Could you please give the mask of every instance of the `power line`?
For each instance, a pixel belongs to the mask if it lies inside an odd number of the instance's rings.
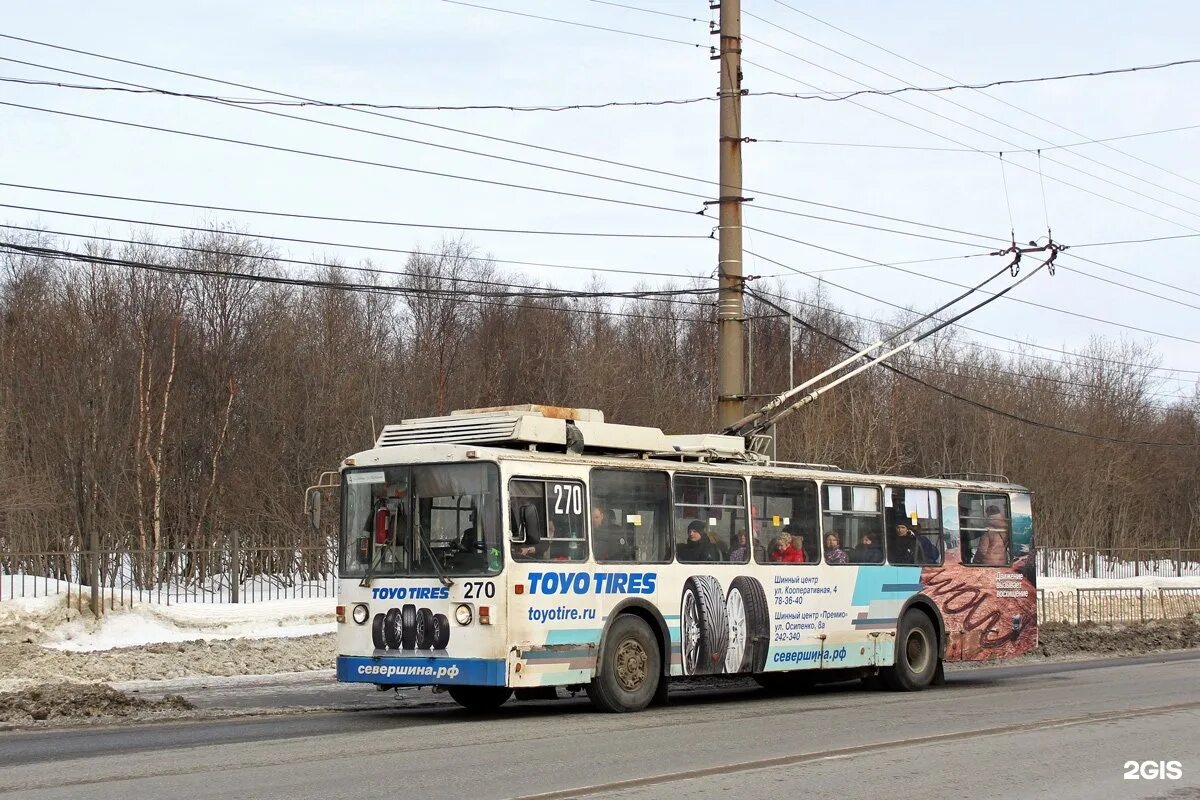
[[[1021,79],[1005,79],[975,84],[958,84],[936,87],[920,87],[909,84],[893,89],[865,89],[842,93],[832,93],[812,95],[790,95],[801,99],[820,100],[830,102],[838,102],[865,95],[892,96],[904,93],[926,93],[931,94],[949,92],[959,90],[981,90],[1000,86],[1028,84],[1147,71],[1159,70],[1184,65],[1200,64],[1200,59],[1188,59],[1151,65],[1118,68],[1096,71]],[[768,24],[773,24],[766,20],[746,11],[746,14]]]
[[[755,143],[768,143],[821,146],[883,149],[909,151],[977,153],[983,152],[989,155],[998,155],[999,151],[982,151],[978,149],[965,147],[942,147],[872,143],[831,142],[825,141],[755,138]],[[1004,153],[1034,153],[1040,150],[1070,149],[1088,145],[1198,129],[1200,124],[1101,138],[1091,139],[1065,144],[1049,144],[1040,148],[1006,149]]]
[[[460,0],[442,0],[447,3],[473,8],[568,25],[620,34],[663,42],[683,45],[695,48],[713,50],[712,46],[685,41],[601,26],[558,18],[550,17],[471,3]]]
[[[590,0],[590,2],[650,14],[679,19],[687,21],[696,22],[708,25],[708,21],[695,17],[690,17],[682,15],[615,2],[611,2],[611,0]]]
[[[234,107],[311,124],[375,136],[508,162],[648,189],[666,192],[706,201],[709,195],[667,187],[514,158],[370,130],[256,108]],[[900,235],[967,246],[982,246],[968,242],[827,217],[767,206],[758,205],[759,210]],[[79,75],[86,74],[21,60],[19,63],[39,68]],[[104,76],[86,75],[99,80],[115,80]],[[148,90],[154,89],[138,84],[132,84]],[[120,124],[127,124],[119,120],[108,120]],[[1002,242],[998,237],[987,237]],[[115,81],[119,83],[129,83],[124,81]],[[704,181],[707,185],[713,182]]]
[[[438,255],[428,250],[411,250],[275,236],[216,228],[171,224],[46,209],[37,209],[46,213],[125,223],[205,234],[212,234],[257,240],[286,242],[399,254],[418,257]],[[606,272],[630,275],[702,280],[714,280],[706,276],[606,267],[592,267],[503,259],[486,256],[456,255],[456,259],[465,261],[593,272]],[[115,238],[97,235],[6,224],[0,224],[0,228],[110,242],[204,252],[210,252],[202,248],[193,248],[139,240]],[[327,262],[321,262],[271,256],[256,256],[270,260],[301,265],[327,266]],[[339,268],[390,274],[406,274],[393,271],[339,266]],[[0,207],[13,207],[1,203]]]
[[[433,296],[507,308],[521,308],[545,311],[567,311],[573,314],[588,314],[679,322],[678,318],[645,314],[637,314],[576,308],[559,308],[498,302],[493,298],[544,299],[551,300],[574,299],[593,299],[584,294],[564,294],[548,295],[527,292],[497,293],[424,287],[391,287],[374,284],[356,284],[279,276],[259,275],[228,270],[189,268],[59,250],[0,241],[0,247],[19,254],[60,261],[92,263],[107,266],[122,267],[167,274],[228,279],[250,282],[359,293],[393,296]],[[627,299],[651,299],[629,295]],[[710,293],[716,290],[699,290],[703,293]],[[606,297],[603,293],[593,297]],[[442,279],[453,282],[451,278]]]
[[[1193,216],[1200,217],[1200,213],[1195,212],[1058,160],[1047,157],[1052,163],[1152,201]],[[799,34],[789,29],[749,12],[744,13],[801,40],[817,46],[895,80],[901,80],[894,75]],[[897,95],[897,100],[913,108],[976,133],[1018,148],[1016,143],[912,102]],[[817,63],[801,57],[784,49],[744,34],[743,39],[754,42],[791,58],[872,90],[869,85]],[[942,95],[932,95],[943,101],[1000,125],[1018,131],[1041,141],[1049,141],[983,113],[970,108]],[[1050,178],[1078,190],[1087,192],[1140,212],[1191,230],[1195,229],[1161,216],[1124,203],[1108,196],[1079,187],[1057,178]],[[964,147],[969,145],[876,110],[850,99],[851,104],[866,108]],[[1141,180],[1164,191],[1179,193],[1106,164],[1083,154],[1076,154],[1080,157],[1137,180]],[[747,63],[772,72],[811,88],[818,88],[787,75],[743,59]],[[1187,195],[1181,195],[1193,202],[1200,201]],[[988,152],[975,147],[978,152]]]
[[[621,233],[478,227],[474,226],[415,223],[365,218],[341,217],[194,203],[148,199],[129,196],[1,182],[0,186],[52,193],[157,205],[164,205],[210,211],[270,216],[283,218],[392,227],[529,235],[612,238],[710,240],[710,235]],[[56,213],[52,210],[4,204],[0,206],[50,213]]]
[[[899,330],[901,326],[871,317],[856,314],[818,303],[809,302],[760,287],[755,287],[755,292],[763,296],[813,309],[819,313],[830,313],[840,317],[870,324],[885,330]],[[1031,353],[989,346],[974,340],[967,340],[967,345],[972,348],[994,353],[1014,359],[1026,359],[1048,363],[1057,368],[1070,365],[1064,360],[1035,355]],[[1187,370],[1176,370],[1102,358],[1055,350],[1065,356],[1073,356],[1116,366],[1142,369],[1152,372],[1164,371],[1173,372],[1187,372]],[[994,368],[993,371],[1032,379],[1047,380],[1070,385],[1095,388],[1094,385]],[[1155,375],[1154,380],[1185,383],[1190,387],[1194,382],[1190,379],[1164,375]],[[865,294],[869,298],[886,305],[901,309],[909,313],[917,313],[909,309]],[[909,356],[936,363],[943,363],[933,356],[924,356],[910,351]],[[1150,393],[1159,396],[1182,400],[1188,399],[1181,395],[1170,393]],[[973,365],[947,358],[944,362],[972,369]],[[1027,344],[1005,337],[995,337],[1022,344]],[[991,335],[968,327],[960,325],[964,329]],[[835,288],[845,288],[835,284]],[[1192,371],[1200,375],[1200,370]]]
[[[776,0],[777,3],[794,12],[897,58],[943,79],[958,82],[955,78],[924,65],[814,16],[797,8],[782,0]],[[1086,135],[1024,108],[981,90],[975,91],[992,101],[997,102],[1076,136],[1088,138]],[[1105,148],[1190,183],[1200,186],[1200,182],[1160,166],[1106,143],[1101,144]],[[1088,159],[1099,163],[1095,159]]]
[[[1085,188],[1061,178],[1054,176],[1048,176],[1052,181],[1105,200],[1142,214],[1200,234],[1200,230],[1191,227],[1177,221],[1129,204],[1101,193]],[[987,150],[971,147],[963,142],[888,113],[851,100],[851,104],[899,123],[982,154],[991,154]],[[792,76],[743,57],[742,62],[792,81],[801,85],[812,87],[812,85]],[[1036,174],[1036,170],[1030,168],[1013,160],[1012,165],[1017,168]],[[1067,165],[1070,168],[1090,176],[1092,174]],[[918,106],[913,106],[921,110],[929,111]],[[998,138],[988,134],[984,133],[992,138]]]
[[[1116,438],[1068,428],[1027,418],[963,396],[937,386],[902,370],[889,363],[882,362],[881,366],[894,373],[938,393],[980,409],[1009,419],[1024,424],[1070,435],[1118,444],[1161,447],[1193,447],[1200,446],[1200,442],[1164,442]],[[821,330],[783,308],[759,296],[757,292],[749,290],[750,294],[765,304],[774,307],[792,317],[804,328],[831,340],[852,352],[857,352],[857,348],[839,337]]]
[[[1152,367],[1148,365],[1109,359],[1028,342],[958,323],[956,327],[992,338],[1008,341],[1015,344],[1056,353],[1066,356],[1123,366],[1167,372],[1195,374],[1200,375],[1200,370]],[[823,278],[813,278],[820,282],[841,290],[911,314],[911,310],[901,305]],[[796,274],[811,277],[806,271],[746,249],[745,254],[762,260],[788,270]],[[991,347],[987,345],[979,344],[981,348],[1017,355],[1025,355]],[[1058,362],[1059,359],[1031,356],[1029,357]]]
[[[573,198],[690,215],[707,216],[703,211],[699,212],[647,203],[573,192],[430,170],[414,167],[275,145],[139,123],[4,101],[0,101],[0,105],[80,119],[171,134],[176,135],[285,153],[395,170],[436,177],[453,179],[489,185]]]
[[[360,108],[348,108],[354,112],[429,128],[537,150],[704,184],[710,186],[717,185],[715,181],[629,163],[516,140]],[[54,44],[0,33],[0,37],[38,46],[147,69],[295,100],[320,103],[309,98],[222,79]],[[764,197],[769,197],[905,224],[1001,242],[1006,240],[977,233],[829,204],[783,194],[747,187],[745,191]],[[16,62],[28,65],[70,74],[94,77],[84,73],[25,62]],[[151,88],[138,84],[130,84],[142,88]],[[764,210],[775,210],[760,206]]]
[[[88,91],[134,94],[152,94],[178,98],[210,101],[224,104],[253,107],[268,106],[298,108],[310,107],[325,108],[422,111],[491,111],[496,110],[518,112],[560,112],[574,110],[595,110],[611,108],[687,105],[718,100],[716,96],[654,100],[628,101],[606,101],[593,103],[504,105],[498,104],[454,105],[415,105],[354,101],[335,102],[266,100],[184,92],[158,88],[137,88],[80,84],[6,76],[1,76],[0,82]],[[0,58],[15,63],[26,63],[16,59]]]

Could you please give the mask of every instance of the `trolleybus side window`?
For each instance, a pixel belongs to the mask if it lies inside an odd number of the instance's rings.
[[[590,473],[591,502],[590,517],[593,553],[597,562],[610,563],[665,563],[671,561],[671,507],[670,478],[666,472],[595,468]]]
[[[751,517],[755,560],[760,563],[818,563],[820,559],[819,522],[816,482],[799,480],[755,479],[751,480]],[[795,555],[789,556],[785,544],[803,556],[803,562]]]
[[[586,561],[588,552],[585,522],[587,507],[587,499],[584,485],[579,481],[514,478],[509,483],[511,550],[514,560],[571,561]]]
[[[887,487],[884,491],[887,542],[886,546],[888,561],[893,564],[941,564],[943,560],[942,531],[940,494],[937,490],[894,487]]]
[[[831,484],[824,484],[822,488],[823,508],[823,526],[825,538],[825,560],[831,564],[876,564],[884,562],[880,489],[874,486],[858,486]]]
[[[959,492],[959,505],[962,557],[962,563],[985,566],[1008,566],[1011,562],[1011,517],[1008,495],[996,494]]]
[[[741,564],[748,561],[748,533],[746,525],[745,485],[741,479],[675,474],[674,479],[675,552],[678,562],[689,563],[734,561]]]

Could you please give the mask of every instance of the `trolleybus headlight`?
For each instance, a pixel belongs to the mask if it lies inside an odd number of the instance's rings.
[[[455,618],[459,625],[467,625],[471,623],[473,614],[470,606],[466,604],[459,604],[455,610]]]
[[[359,603],[354,606],[352,612],[352,617],[355,623],[362,625],[367,623],[369,616],[369,609],[367,605],[363,603]]]

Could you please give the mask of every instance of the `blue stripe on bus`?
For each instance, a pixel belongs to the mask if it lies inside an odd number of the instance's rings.
[[[872,601],[888,599],[899,599],[896,595],[906,595],[919,590],[920,567],[876,566],[865,566],[858,569],[851,604],[855,606],[869,605]]]
[[[588,643],[599,644],[602,629],[597,628],[593,629],[560,629],[547,631],[545,645]]]
[[[881,588],[884,593],[913,593],[918,592],[923,588],[921,584],[916,583],[914,584],[883,584]]]
[[[506,662],[502,659],[479,659],[423,657],[365,657],[337,656],[337,681],[342,682],[360,682],[378,684],[403,684],[416,685],[447,684],[504,686],[506,676]]]

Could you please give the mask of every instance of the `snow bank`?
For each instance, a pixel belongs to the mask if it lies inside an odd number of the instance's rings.
[[[94,651],[156,643],[196,640],[249,639],[279,638],[315,635],[335,632],[334,616],[336,600],[332,598],[303,598],[246,604],[219,604],[197,603],[178,605],[138,604],[131,608],[108,611],[100,622],[82,615],[49,631],[43,645],[56,649],[78,651]]]
[[[37,644],[54,649],[82,652],[97,651],[150,644],[197,640],[260,639],[317,635],[335,632],[335,598],[302,598],[241,604],[219,603],[190,603],[175,605],[143,603],[106,610],[103,619],[95,620],[88,611],[79,612],[64,594],[50,597],[24,597],[0,602],[0,627],[21,627]]]

